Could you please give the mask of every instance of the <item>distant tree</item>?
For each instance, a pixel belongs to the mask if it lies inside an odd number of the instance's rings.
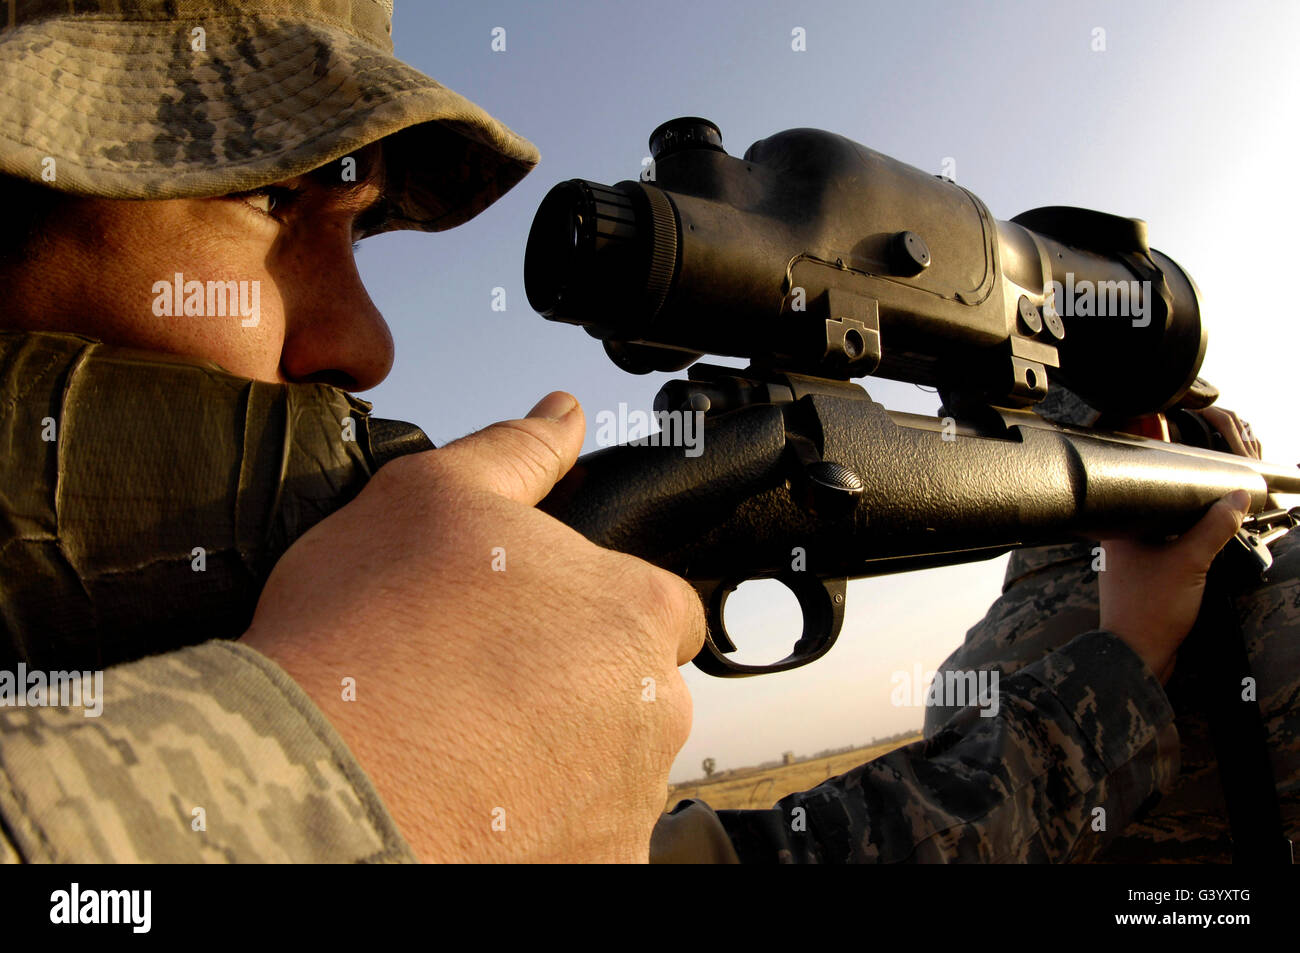
[[[702,764],[703,769],[707,778],[711,777],[716,767],[716,762],[714,758],[710,757],[705,759]]]

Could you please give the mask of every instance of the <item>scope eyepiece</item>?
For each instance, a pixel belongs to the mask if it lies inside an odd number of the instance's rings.
[[[678,226],[670,201],[659,191],[631,181],[609,186],[576,178],[555,186],[545,197],[535,217],[526,246],[525,289],[530,306],[549,319],[615,329],[617,336],[635,340],[635,328],[658,311],[671,286],[678,251]]]

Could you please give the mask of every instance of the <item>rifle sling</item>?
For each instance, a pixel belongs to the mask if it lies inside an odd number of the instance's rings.
[[[1292,846],[1284,831],[1264,723],[1256,692],[1249,698],[1243,698],[1247,678],[1254,684],[1247,649],[1234,602],[1241,580],[1251,578],[1251,573],[1244,569],[1247,551],[1230,543],[1215,560],[1208,575],[1200,612],[1183,652],[1196,670],[1196,700],[1207,715],[1231,830],[1234,864],[1292,864]],[[1257,582],[1260,571],[1256,565],[1253,575]]]

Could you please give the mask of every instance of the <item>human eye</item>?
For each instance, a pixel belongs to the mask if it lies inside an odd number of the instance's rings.
[[[291,207],[296,198],[296,191],[287,187],[271,185],[244,192],[228,194],[225,198],[240,201],[262,215],[277,220]]]

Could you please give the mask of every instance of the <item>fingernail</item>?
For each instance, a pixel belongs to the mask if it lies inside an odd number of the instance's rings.
[[[1237,490],[1229,494],[1227,498],[1230,506],[1244,515],[1249,512],[1251,500],[1249,493],[1243,490]]]
[[[530,418],[547,418],[558,421],[578,405],[576,399],[567,393],[561,392],[554,392],[543,398],[526,416]]]

